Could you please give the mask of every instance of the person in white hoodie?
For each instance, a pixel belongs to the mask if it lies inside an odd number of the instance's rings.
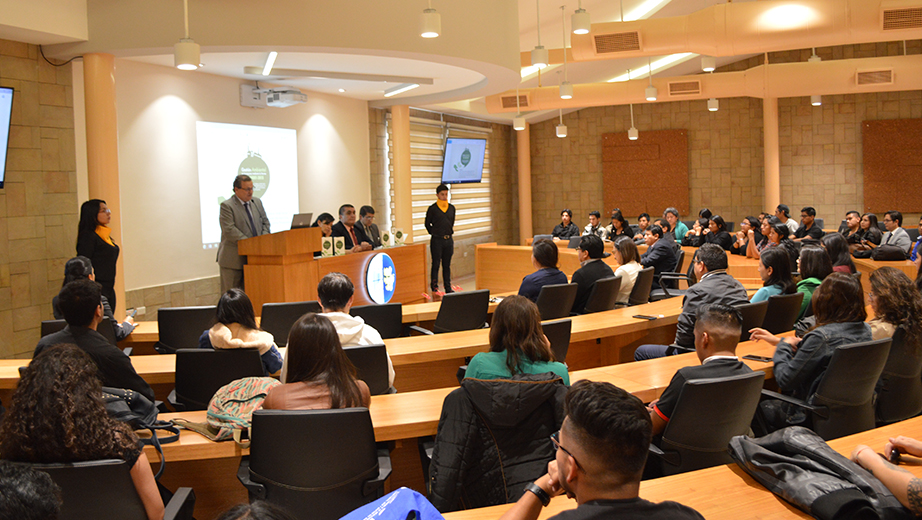
[[[232,288],[222,295],[216,307],[216,323],[208,332],[208,338],[213,348],[218,349],[247,348],[258,349],[266,374],[277,374],[282,366],[282,357],[276,345],[272,334],[259,329],[255,319],[255,314],[251,301],[242,289]]]
[[[317,287],[318,297],[323,311],[322,315],[328,318],[334,324],[343,347],[384,344],[382,337],[378,331],[365,323],[361,317],[353,317],[349,313],[354,300],[354,286],[349,277],[342,273],[334,272],[326,275],[322,278]],[[387,356],[389,386],[393,387],[395,373],[391,359]],[[282,368],[281,381],[286,383],[287,367],[287,356]]]

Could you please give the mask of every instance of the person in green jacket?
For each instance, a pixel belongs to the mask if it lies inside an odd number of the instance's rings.
[[[680,216],[678,210],[674,207],[669,207],[664,211],[663,216],[667,221],[674,234],[677,243],[683,245],[682,241],[688,232],[687,226],[679,220]]]
[[[813,293],[826,277],[833,272],[831,259],[824,248],[817,246],[804,246],[801,251],[797,263],[801,277],[801,281],[797,283],[797,292],[803,292],[804,296],[799,315],[798,320],[803,318],[810,306]]]

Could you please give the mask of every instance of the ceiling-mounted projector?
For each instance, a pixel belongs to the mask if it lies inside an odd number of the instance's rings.
[[[240,85],[241,105],[247,107],[263,108],[267,106],[281,108],[307,102],[307,96],[298,90],[289,88],[260,89],[251,85]]]

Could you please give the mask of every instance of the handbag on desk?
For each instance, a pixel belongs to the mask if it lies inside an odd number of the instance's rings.
[[[159,479],[165,468],[165,459],[161,445],[177,441],[179,437],[179,430],[170,422],[157,419],[158,409],[149,399],[133,390],[108,387],[102,387],[102,394],[104,403],[109,416],[128,425],[135,430],[148,429],[151,433],[151,439],[142,438],[141,442],[145,445],[154,446],[160,457],[161,464],[159,469],[155,475],[155,479]],[[168,431],[171,435],[160,437],[157,433],[158,429]]]

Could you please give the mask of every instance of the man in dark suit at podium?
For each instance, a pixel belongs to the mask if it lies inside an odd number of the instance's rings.
[[[253,197],[253,181],[248,175],[238,175],[235,179],[233,185],[235,195],[220,204],[220,223],[222,234],[217,254],[217,260],[220,270],[222,293],[231,288],[244,288],[243,267],[247,259],[238,253],[237,241],[270,233],[270,223],[260,199]]]
[[[354,206],[347,204],[343,204],[339,210],[340,221],[332,226],[332,237],[345,237],[345,249],[350,252],[358,252],[372,250],[373,248],[370,240],[362,229],[356,225],[356,212]]]

